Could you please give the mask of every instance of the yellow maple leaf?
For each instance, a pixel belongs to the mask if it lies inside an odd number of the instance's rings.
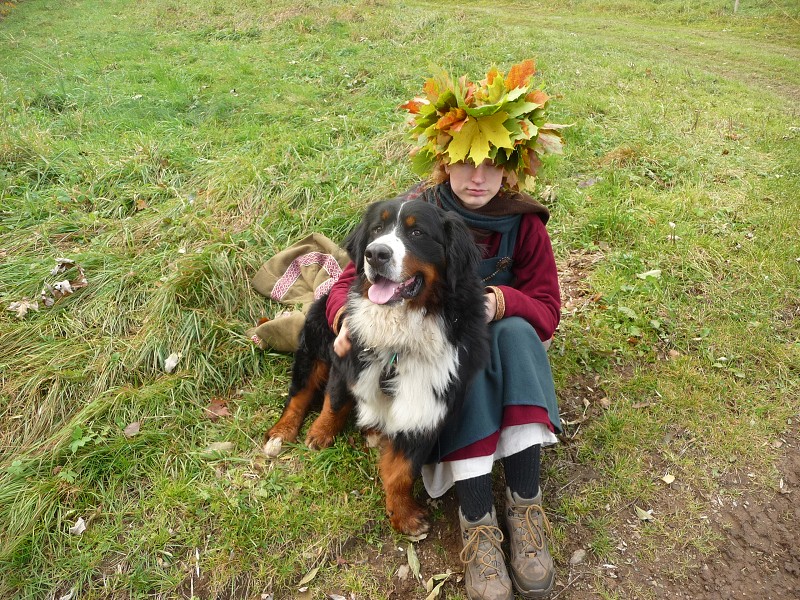
[[[453,138],[449,145],[447,150],[451,163],[463,161],[467,158],[471,159],[477,166],[489,157],[491,146],[498,148],[513,148],[513,143],[510,138],[509,132],[503,125],[508,115],[504,112],[498,112],[493,115],[479,118],[468,118],[459,131],[451,131]]]

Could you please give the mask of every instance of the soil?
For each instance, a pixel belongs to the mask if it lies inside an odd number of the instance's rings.
[[[566,524],[550,512],[549,517],[565,534],[563,546],[555,548],[557,579],[550,599],[583,600],[600,598],[725,600],[736,598],[767,600],[800,599],[800,434],[786,433],[777,467],[783,486],[766,492],[757,489],[748,473],[728,473],[716,497],[708,498],[679,483],[668,484],[653,501],[665,523],[680,523],[688,505],[704,507],[701,521],[687,524],[685,545],[652,547],[653,536],[642,536],[643,528],[652,525],[638,519],[631,504],[603,516],[614,543],[614,565],[599,559],[588,546],[593,534],[586,525]],[[343,568],[368,569],[374,581],[385,581],[385,598],[411,600],[428,598],[424,583],[435,574],[453,573],[443,586],[439,597],[464,597],[456,500],[451,492],[434,504],[432,528],[427,538],[414,544],[422,581],[409,574],[398,578],[398,570],[408,571],[407,542],[399,544],[391,534],[369,544],[362,539],[349,541],[333,559]],[[567,423],[561,441],[563,450],[556,459],[545,457],[545,470],[569,474],[567,482],[556,484],[542,481],[546,508],[558,505],[560,498],[596,478],[597,473],[573,460],[582,424],[602,412],[603,395],[595,379],[575,380],[558,392],[563,421]],[[600,299],[586,287],[585,272],[603,257],[602,252],[573,254],[559,269],[565,310],[573,313]],[[502,498],[503,481],[496,481],[495,498]],[[663,461],[655,452],[650,459],[655,465]],[[709,541],[704,547],[695,542],[698,536]],[[682,431],[667,433],[680,441]],[[579,562],[578,554],[586,552]]]
[[[736,598],[767,600],[800,599],[800,465],[799,438],[786,440],[778,467],[784,487],[765,493],[752,490],[747,473],[728,476],[725,489],[715,498],[687,498],[686,489],[668,487],[654,502],[662,515],[679,516],[687,501],[703,502],[708,507],[705,522],[713,542],[702,553],[692,546],[652,549],[642,542],[641,528],[649,526],[637,518],[630,507],[610,515],[609,530],[614,533],[617,560],[612,565],[598,559],[587,546],[593,534],[586,526],[557,523],[566,534],[564,546],[556,549],[557,577],[551,599],[582,600],[610,597],[635,599],[662,598],[709,600],[726,600]],[[457,589],[463,594],[462,569],[459,554],[461,550],[456,503],[451,492],[434,504],[432,528],[427,538],[414,544],[420,567],[422,582],[409,573],[403,580],[397,576],[398,570],[408,570],[407,545],[388,534],[378,543],[352,539],[333,560],[343,568],[368,569],[375,581],[385,581],[385,597],[390,599],[421,600],[428,596],[424,583],[434,575],[454,572],[441,589],[440,599],[452,597]],[[570,488],[593,479],[595,474],[587,470],[578,470],[570,463]],[[567,488],[548,490],[545,483],[546,504],[555,505]],[[577,551],[585,551],[585,558],[576,565],[569,564]],[[496,483],[496,497],[501,497],[502,480]],[[558,469],[568,465],[549,465]]]

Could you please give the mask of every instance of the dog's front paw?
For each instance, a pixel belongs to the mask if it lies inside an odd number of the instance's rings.
[[[265,455],[270,458],[274,458],[278,456],[282,449],[283,439],[278,436],[270,437],[265,444],[262,449]]]
[[[423,509],[416,508],[412,510],[404,513],[397,512],[390,514],[390,523],[395,530],[403,534],[411,536],[418,536],[428,532],[430,529],[430,525],[426,518],[427,514]]]
[[[314,431],[313,427],[309,431],[305,441],[307,447],[313,450],[319,450],[330,447],[334,441],[334,435],[323,431]]]

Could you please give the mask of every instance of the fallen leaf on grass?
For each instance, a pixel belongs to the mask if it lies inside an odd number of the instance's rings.
[[[86,524],[84,519],[81,516],[73,526],[69,528],[69,533],[75,535],[81,535],[86,529]]]
[[[665,483],[669,485],[675,481],[675,477],[671,474],[667,474],[661,478]]]
[[[234,448],[234,444],[231,442],[213,442],[205,449],[204,453],[208,454],[217,453],[223,453],[232,451]]]
[[[217,421],[221,417],[231,416],[231,413],[227,407],[227,399],[218,397],[213,397],[209,405],[206,409],[207,417],[213,422]]]
[[[164,363],[164,371],[170,375],[175,369],[179,361],[182,356],[180,353],[171,353]]]
[[[640,279],[645,280],[649,277],[655,278],[656,279],[660,279],[662,273],[661,269],[654,269],[641,273],[637,274],[636,277]]]
[[[579,550],[574,551],[569,561],[570,565],[576,565],[580,564],[585,561],[586,555],[586,550],[582,549],[577,549]]]
[[[86,277],[84,269],[72,259],[64,258],[57,258],[55,267],[51,270],[50,275],[55,276],[65,272],[71,268],[77,268],[79,273],[77,277],[71,280],[64,280],[55,282],[52,284],[45,283],[41,293],[41,300],[44,306],[50,307],[63,297],[73,294],[77,290],[88,286],[88,281]]]
[[[20,301],[12,302],[7,309],[8,310],[16,313],[17,318],[21,319],[25,317],[30,309],[38,313],[39,307],[38,302],[29,300],[25,297]]]
[[[650,521],[654,520],[652,513],[652,509],[646,511],[637,506],[634,506],[635,512],[638,518],[642,521]]]
[[[408,543],[407,550],[408,563],[411,570],[414,575],[417,579],[421,579],[420,568],[420,562],[417,556],[416,552],[412,543]]]
[[[300,581],[298,584],[299,588],[310,582],[315,578],[318,572],[320,567],[318,566],[309,571]]]
[[[123,432],[125,436],[129,438],[134,436],[138,434],[140,430],[140,422],[136,421],[131,423],[124,428]]]
[[[599,403],[603,409],[609,409],[611,405],[611,402],[608,397],[604,397],[599,400]]]
[[[434,575],[426,582],[426,591],[429,593],[425,600],[433,600],[439,596],[443,585],[449,579],[453,572],[449,571],[445,573]]]
[[[68,592],[64,594],[59,597],[59,600],[72,600],[72,599],[75,595],[76,590],[73,586]]]
[[[402,581],[404,581],[407,579],[410,572],[410,568],[408,564],[404,564],[399,567],[396,573],[396,577]]]

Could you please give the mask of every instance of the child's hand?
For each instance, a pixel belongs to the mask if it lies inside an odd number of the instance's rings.
[[[351,343],[347,326],[347,321],[345,318],[341,324],[340,330],[333,344],[335,354],[341,358],[345,356],[351,350]]]
[[[497,311],[497,300],[495,294],[492,292],[487,292],[485,295],[485,302],[486,318],[487,322],[493,321],[496,315]]]

